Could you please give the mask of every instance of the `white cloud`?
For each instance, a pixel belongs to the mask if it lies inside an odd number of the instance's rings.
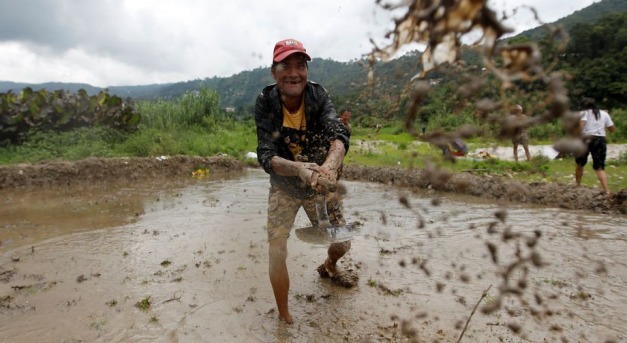
[[[129,85],[174,82],[216,76],[228,76],[239,72],[269,65],[274,42],[284,38],[296,38],[302,40],[312,56],[347,61],[362,57],[372,49],[371,37],[379,44],[385,41],[384,34],[393,27],[391,14],[377,6],[374,1],[352,0],[328,1],[283,0],[265,1],[232,0],[226,1],[188,0],[119,0],[97,1],[67,0],[30,0],[19,2],[0,2],[0,80],[37,83],[51,81],[88,83],[97,86]],[[538,7],[542,21],[553,21],[591,4],[592,0],[571,0],[566,4],[558,0],[529,0],[524,3]],[[517,28],[538,26],[530,18],[528,10],[521,10],[508,22]],[[523,0],[489,0],[497,9],[512,8]]]
[[[544,23],[550,23],[569,15],[598,1],[592,0],[570,0],[566,1],[548,0],[488,0],[488,4],[496,11],[499,17],[507,17],[508,19],[504,21],[509,27],[514,29],[516,33],[524,31],[538,26]],[[533,9],[537,10],[534,13]]]

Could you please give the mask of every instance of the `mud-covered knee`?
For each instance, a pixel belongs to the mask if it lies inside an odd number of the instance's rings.
[[[270,241],[268,250],[269,256],[271,262],[281,261],[285,261],[287,258],[287,239],[277,238]]]

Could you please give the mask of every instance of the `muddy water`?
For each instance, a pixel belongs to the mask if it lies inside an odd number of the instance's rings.
[[[474,198],[429,193],[409,194],[377,184],[346,182],[348,192],[345,205],[347,219],[363,224],[341,266],[357,270],[361,280],[354,289],[339,289],[314,271],[326,255],[326,246],[306,243],[292,235],[288,244],[291,285],[289,302],[296,323],[290,327],[278,320],[267,272],[266,220],[268,177],[260,170],[249,170],[241,174],[214,176],[209,179],[171,183],[153,182],[102,184],[93,186],[0,193],[0,342],[9,342],[387,342],[411,341],[402,333],[412,333],[420,341],[456,342],[483,291],[487,290],[463,337],[465,342],[512,342],[567,341],[591,342],[627,340],[627,265],[627,217],[613,217],[548,208],[511,206],[504,211],[501,205]],[[501,295],[503,282],[500,273],[523,257],[508,280],[525,286],[521,295]],[[541,256],[540,268],[523,258],[534,252]],[[480,310],[500,300],[502,307],[486,315]],[[302,211],[297,218],[296,228],[310,225]],[[497,247],[495,264],[485,242]],[[528,244],[536,231],[543,232],[536,245]],[[135,305],[142,302],[151,305],[144,310]],[[514,238],[502,241],[504,231]]]

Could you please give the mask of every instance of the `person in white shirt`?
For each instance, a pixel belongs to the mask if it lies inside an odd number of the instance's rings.
[[[580,126],[582,139],[587,146],[586,152],[576,158],[576,167],[575,176],[577,186],[580,186],[583,175],[584,167],[587,162],[589,153],[592,157],[593,163],[593,168],[599,180],[601,185],[608,196],[612,196],[608,184],[608,179],[605,170],[605,164],[607,148],[606,130],[613,133],[616,129],[612,120],[608,112],[598,109],[593,99],[589,98],[585,98],[581,104],[587,109],[580,112]]]

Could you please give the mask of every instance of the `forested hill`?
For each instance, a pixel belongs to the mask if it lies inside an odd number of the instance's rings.
[[[267,67],[241,72],[230,77],[224,78],[217,77],[193,80],[165,85],[149,97],[157,97],[168,98],[177,97],[189,91],[198,89],[203,86],[217,90],[219,94],[221,107],[234,107],[240,111],[253,105],[256,97],[264,86],[274,83],[268,63]],[[362,63],[354,62],[339,62],[326,59],[315,58],[310,62],[309,79],[322,84],[328,88],[332,87],[334,95],[340,97],[345,96],[355,91],[355,84],[365,84],[367,77],[367,69]],[[130,88],[129,93],[123,94],[126,89],[111,86],[110,92],[114,92],[121,96],[137,97]]]
[[[551,25],[561,25],[568,31],[573,28],[576,24],[583,23],[593,23],[602,17],[610,13],[621,12],[627,11],[627,0],[602,0],[580,10],[576,11],[571,14],[556,21]],[[542,25],[523,32],[516,36],[524,36],[532,40],[538,40],[546,36],[548,30]]]
[[[73,83],[51,82],[36,84],[18,82],[4,81],[0,81],[0,93],[6,93],[7,91],[11,91],[15,92],[20,90],[26,87],[30,87],[34,89],[34,90],[45,89],[50,91],[54,90],[61,89],[74,93],[83,88],[87,93],[92,95],[98,93],[103,89],[88,84],[80,83]]]
[[[108,87],[109,93],[123,98],[144,99],[172,99],[191,91],[198,90],[201,86],[216,90],[219,94],[221,107],[234,107],[239,111],[246,111],[251,109],[257,96],[263,87],[274,83],[270,70],[270,62],[267,67],[241,72],[229,77],[216,77],[192,80],[176,83],[133,86],[116,86]],[[368,70],[368,63],[364,60],[357,60],[349,62],[340,62],[328,59],[314,58],[309,64],[309,79],[326,87],[333,95],[336,101],[348,97],[354,96],[366,89]],[[393,61],[376,67],[377,75],[386,75],[379,82],[387,86],[389,90],[395,90],[399,84],[404,84],[414,75],[418,72],[418,51],[413,51]],[[0,93],[10,91],[16,92],[28,86],[35,90],[42,89],[50,90],[62,89],[73,92],[83,89],[90,95],[96,94],[103,89],[85,84],[71,83],[55,83],[33,84],[0,81]]]

